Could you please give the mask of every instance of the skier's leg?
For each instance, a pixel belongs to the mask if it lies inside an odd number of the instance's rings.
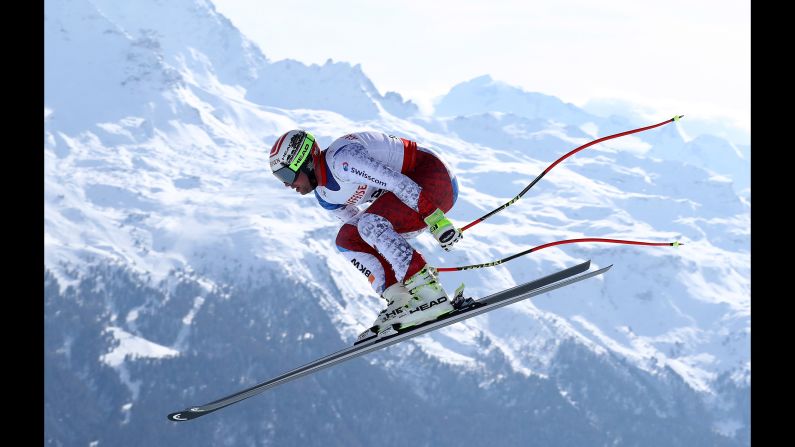
[[[376,292],[380,294],[386,289],[397,282],[391,265],[373,247],[363,240],[356,225],[359,219],[355,219],[345,224],[344,224],[338,233],[336,240],[336,244],[338,249],[351,263],[355,267],[366,276],[371,285]]]
[[[359,218],[355,218],[343,225],[338,234],[336,240],[338,250],[361,272],[367,277],[373,287],[387,302],[387,307],[380,312],[374,324],[359,336],[359,341],[373,336],[388,325],[381,325],[382,321],[390,320],[403,314],[407,304],[412,300],[412,296],[403,284],[396,279],[393,268],[380,253],[362,238],[358,228]]]
[[[378,214],[366,212],[360,216],[357,225],[358,233],[365,242],[376,250],[388,263],[386,268],[392,271],[397,281],[403,282],[408,272],[417,271],[425,265],[425,261],[421,254],[414,249],[403,236],[397,233],[392,223],[385,217]]]

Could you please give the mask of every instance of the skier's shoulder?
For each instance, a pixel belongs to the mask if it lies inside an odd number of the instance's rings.
[[[352,132],[344,135],[336,139],[328,148],[329,152],[336,151],[345,147],[361,147],[367,150],[376,150],[395,145],[397,143],[402,144],[402,139],[379,131],[363,131],[359,132]]]
[[[326,158],[333,158],[341,151],[345,152],[363,150],[367,150],[366,141],[360,137],[361,132],[356,132],[354,133],[349,133],[334,140],[326,150]]]

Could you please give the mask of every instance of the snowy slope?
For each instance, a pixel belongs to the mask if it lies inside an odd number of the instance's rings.
[[[267,168],[267,150],[278,135],[296,126],[312,130],[322,147],[348,131],[370,129],[403,136],[440,150],[458,175],[461,195],[450,217],[461,226],[507,201],[561,154],[596,137],[628,129],[626,118],[598,118],[550,96],[525,92],[483,77],[453,88],[437,109],[439,116],[409,119],[417,109],[396,94],[381,95],[358,66],[340,62],[308,67],[292,60],[271,62],[206,1],[117,3],[108,1],[66,0],[45,2],[45,266],[65,289],[91,266],[108,262],[166,282],[175,271],[189,272],[208,292],[247,281],[267,288],[270,274],[307,284],[347,342],[373,320],[380,304],[364,278],[336,253],[333,242],[339,224],[310,197],[299,197],[274,179]],[[706,136],[686,142],[673,125],[591,148],[560,164],[518,203],[471,230],[453,253],[444,252],[427,233],[413,241],[432,263],[445,267],[490,261],[552,240],[597,237],[686,242],[680,249],[587,244],[551,248],[495,268],[447,274],[441,278],[448,291],[465,281],[469,293],[479,297],[590,258],[596,266],[616,265],[608,275],[422,337],[407,347],[460,370],[489,370],[485,355],[496,348],[514,371],[527,377],[551,375],[559,346],[573,340],[600,356],[617,355],[644,371],[660,375],[671,369],[707,400],[721,392],[715,386],[727,374],[737,386],[748,386],[750,375],[750,193],[740,198],[733,188],[749,188],[742,175],[749,157],[721,139]],[[200,295],[186,303],[184,313],[173,319],[180,336],[155,341],[131,317],[104,328],[118,346],[99,360],[116,369],[124,381],[126,363],[137,358],[170,358],[191,352],[191,329],[207,304]],[[394,350],[396,360],[406,351]]]

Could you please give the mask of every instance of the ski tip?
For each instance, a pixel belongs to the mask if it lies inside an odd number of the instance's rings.
[[[678,241],[674,241],[676,242],[672,242],[670,245],[674,247],[678,247],[684,245],[686,245],[685,244]]]
[[[680,120],[680,119],[684,117],[684,115],[677,115],[673,117],[672,120],[673,121],[675,122]]]
[[[177,413],[172,413],[167,416],[167,419],[171,421],[179,422],[183,421],[190,420],[190,418],[183,415],[183,414],[188,412],[175,412]]]
[[[187,409],[179,412],[172,413],[167,416],[167,419],[171,421],[179,422],[191,420],[203,415],[207,412],[200,412],[192,411],[191,409]]]

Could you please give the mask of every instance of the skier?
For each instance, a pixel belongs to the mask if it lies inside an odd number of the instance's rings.
[[[359,340],[371,337],[395,324],[400,328],[411,327],[437,318],[455,309],[438,280],[437,272],[406,239],[418,235],[427,227],[446,251],[463,236],[445,216],[457,199],[458,189],[457,180],[445,162],[434,152],[412,141],[378,132],[361,132],[351,133],[337,139],[326,149],[321,151],[312,134],[304,130],[291,130],[277,139],[270,152],[270,165],[274,175],[287,186],[304,196],[313,190],[320,205],[334,214],[343,222],[336,239],[337,248],[356,268],[366,276],[374,289],[387,303],[372,326],[359,336]],[[359,206],[370,202],[370,206],[362,210]]]

